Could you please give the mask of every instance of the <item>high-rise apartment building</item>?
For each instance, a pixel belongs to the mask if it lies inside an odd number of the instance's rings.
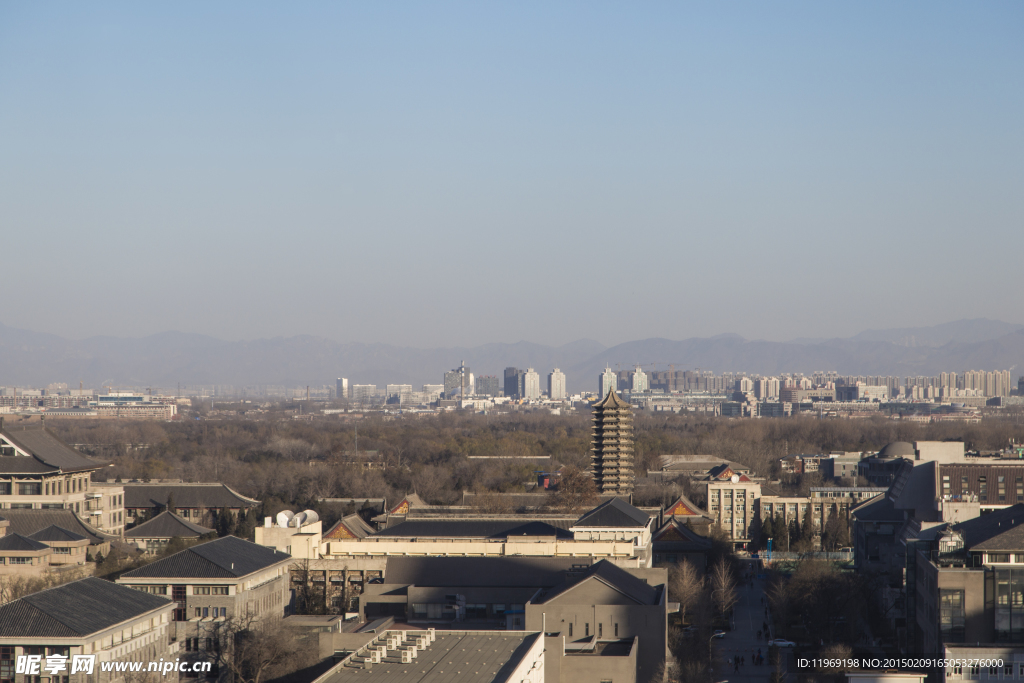
[[[528,368],[523,377],[523,389],[522,398],[529,400],[535,400],[541,398],[541,390],[539,374],[532,368]]]
[[[565,375],[558,368],[554,368],[552,372],[548,375],[548,394],[550,399],[555,400],[563,400],[567,397],[566,382]]]
[[[375,401],[377,398],[377,389],[376,385],[364,385],[356,384],[351,387],[352,395],[351,397],[354,402],[363,403],[367,403]]]
[[[349,390],[349,382],[347,378],[338,378],[336,382],[336,395],[338,399],[347,399],[350,397]]]
[[[473,394],[473,383],[472,374],[463,361],[460,366],[444,374],[444,392],[446,400],[457,396],[462,397]]]
[[[624,401],[611,389],[606,396],[593,406],[592,463],[592,471],[598,493],[621,495],[632,493],[634,485],[633,460],[632,413],[630,405]]]
[[[634,371],[631,376],[631,381],[630,386],[631,392],[635,393],[649,391],[650,388],[649,381],[647,374],[643,372],[640,366],[636,365]]]
[[[407,402],[409,397],[413,393],[412,385],[406,384],[391,384],[386,386],[386,395],[388,399],[398,398],[400,399],[404,397],[406,400],[401,402]]]
[[[616,374],[607,366],[605,371],[599,375],[599,395],[603,400],[609,393],[617,388],[617,381]]]
[[[504,395],[510,398],[520,398],[522,395],[522,379],[523,371],[517,368],[511,366],[504,369]]]
[[[497,396],[501,395],[498,377],[489,375],[482,375],[475,378],[475,387],[476,395],[481,396]]]

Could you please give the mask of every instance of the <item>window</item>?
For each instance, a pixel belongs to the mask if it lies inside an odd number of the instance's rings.
[[[573,635],[573,625],[571,621],[568,626],[568,636],[571,638]]]
[[[942,492],[945,497],[951,494],[950,475],[943,475],[942,480]]]
[[[619,634],[619,624],[615,622],[614,627],[614,636],[617,638]]]
[[[42,495],[42,489],[40,482],[29,483],[22,482],[18,484],[18,495]]]
[[[585,625],[585,637],[589,637],[589,622],[586,622]]]
[[[208,607],[204,607],[203,609],[202,607],[202,615],[204,618],[209,617],[209,609]]]
[[[1006,501],[1006,493],[1005,476],[997,476],[997,489],[998,501],[1002,503]]]
[[[0,683],[13,683],[15,671],[15,655],[13,646],[0,646]]]
[[[0,495],[11,495],[11,482],[0,482]]]
[[[1007,568],[995,568],[995,640],[1001,642],[1024,642],[1024,569],[1018,568],[1013,569]]]
[[[968,493],[969,489],[968,476],[961,476],[961,493],[964,494]]]
[[[964,590],[940,589],[940,620],[939,618],[942,643],[948,643],[963,642],[965,629]]]
[[[193,595],[228,595],[228,586],[193,586]]]
[[[982,502],[987,502],[987,476],[979,476],[978,481],[979,497]]]
[[[598,623],[598,638],[603,637],[603,623]]]
[[[987,553],[987,563],[1010,563],[1010,554],[1006,553]]]
[[[1008,664],[1004,666],[1004,677],[1011,678],[1013,675],[1013,668],[1012,664]]]
[[[1024,477],[1018,476],[1016,479],[1016,494],[1018,502],[1022,502],[1022,499],[1024,499]]]
[[[12,565],[27,565],[32,564],[32,558],[28,557],[8,557],[8,563]]]
[[[51,551],[55,554],[70,554],[72,550],[68,547],[53,547]]]

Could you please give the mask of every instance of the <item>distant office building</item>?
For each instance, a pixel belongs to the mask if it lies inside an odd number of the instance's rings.
[[[602,399],[606,397],[610,391],[614,391],[617,387],[617,381],[616,374],[611,371],[610,367],[606,367],[605,371],[599,375],[599,395]]]
[[[604,399],[593,406],[592,473],[599,493],[621,495],[632,493],[634,486],[633,459],[632,412],[629,404],[619,398],[614,389],[610,389]]]
[[[349,382],[347,378],[338,378],[336,382],[336,395],[338,399],[346,399],[350,397],[349,388]]]
[[[406,401],[401,402],[407,402],[409,397],[413,393],[412,385],[404,384],[392,384],[390,385],[386,385],[386,396],[388,400],[405,397]]]
[[[444,393],[446,400],[457,396],[461,397],[473,394],[473,386],[472,374],[469,367],[467,367],[463,361],[459,367],[445,373],[444,378]]]
[[[555,400],[564,400],[567,396],[565,375],[556,367],[548,376],[548,394],[550,399]]]
[[[524,372],[517,368],[509,366],[504,371],[504,395],[510,398],[521,398],[523,393],[523,378]]]
[[[475,387],[477,396],[497,396],[501,395],[499,385],[499,379],[495,376],[487,375],[483,375],[475,378]]]
[[[741,377],[735,381],[735,391],[745,393],[752,393],[754,389],[753,381],[746,377]]]
[[[377,389],[376,385],[363,385],[357,384],[352,386],[352,393],[351,397],[354,402],[364,403],[376,400],[377,396]]]
[[[780,383],[778,379],[773,377],[768,377],[759,379],[754,382],[754,392],[756,397],[761,400],[768,400],[778,398],[780,389]]]
[[[532,368],[528,368],[523,377],[523,389],[522,398],[529,400],[535,400],[541,398],[541,390],[539,374]]]
[[[630,384],[631,392],[637,393],[642,392],[649,391],[650,387],[648,377],[646,373],[642,371],[641,367],[638,364],[631,376],[631,382]]]
[[[431,400],[435,400],[440,397],[441,394],[444,390],[444,384],[424,384],[422,387],[422,392],[431,396]]]

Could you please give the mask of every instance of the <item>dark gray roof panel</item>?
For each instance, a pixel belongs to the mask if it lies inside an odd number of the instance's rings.
[[[1024,503],[988,513],[952,526],[963,535],[965,548],[972,551],[1003,551],[1020,552],[1024,551]]]
[[[30,538],[42,542],[72,542],[86,540],[86,536],[76,533],[55,525],[51,525],[31,535]]]
[[[228,536],[198,545],[124,574],[121,578],[236,578],[256,572],[290,558],[288,554],[232,536]]]
[[[542,558],[508,557],[497,558],[469,557],[388,557],[384,577],[385,583],[424,586],[479,587],[551,587],[565,580],[564,572],[572,569],[574,565],[590,565],[590,558]]]
[[[214,532],[214,530],[192,523],[175,514],[165,510],[152,519],[124,532],[124,538],[171,538],[175,537],[188,538],[194,538]]]
[[[877,496],[851,509],[851,514],[856,520],[863,521],[886,522],[900,522],[904,520],[904,514],[902,510],[896,510],[893,500],[886,496]]]
[[[571,578],[541,595],[538,599],[538,604],[544,604],[567,592],[572,588],[579,585],[588,580],[597,580],[617,590],[638,604],[645,605],[657,605],[661,596],[659,590],[651,586],[644,581],[630,574],[623,569],[606,560],[601,560],[590,567],[586,574],[580,578]]]
[[[376,533],[375,536],[408,538],[506,538],[518,536],[545,536],[570,539],[574,536],[568,531],[542,521],[530,520],[407,520]]]
[[[16,534],[6,534],[0,538],[0,551],[34,551],[46,550],[49,546],[27,537],[14,533]]]
[[[58,469],[67,472],[82,471],[98,469],[104,464],[88,458],[68,446],[41,426],[5,428],[0,433],[20,448],[29,453],[37,460],[54,470]],[[11,461],[28,460],[22,456],[9,458],[5,457],[0,459],[5,465],[9,465]]]
[[[588,512],[578,519],[573,526],[580,527],[600,527],[604,528],[625,527],[645,527],[652,518],[646,513],[618,498],[613,498]]]
[[[10,522],[9,533],[18,533],[28,537],[50,526],[56,526],[88,538],[91,545],[97,545],[117,539],[117,537],[99,531],[80,518],[78,514],[71,510],[26,510],[4,509],[1,516]]]
[[[124,507],[129,509],[148,508],[161,508],[165,506],[169,497],[173,495],[175,507],[216,509],[227,508],[241,508],[257,506],[259,502],[241,495],[224,484],[146,484],[124,483]]]
[[[137,617],[171,603],[167,598],[135,590],[93,577],[89,577],[30,595],[0,607],[0,638],[52,638],[85,636]]]

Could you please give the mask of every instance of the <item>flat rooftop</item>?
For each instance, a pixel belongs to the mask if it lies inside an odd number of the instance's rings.
[[[534,632],[478,631],[435,631],[435,641],[429,644],[409,663],[404,663],[390,650],[389,656],[367,668],[358,663],[364,650],[354,653],[318,679],[314,683],[391,683],[395,681],[406,683],[503,683],[522,660],[540,635]],[[378,637],[400,635],[402,631],[390,630]],[[408,631],[409,637],[422,636],[426,631]]]

